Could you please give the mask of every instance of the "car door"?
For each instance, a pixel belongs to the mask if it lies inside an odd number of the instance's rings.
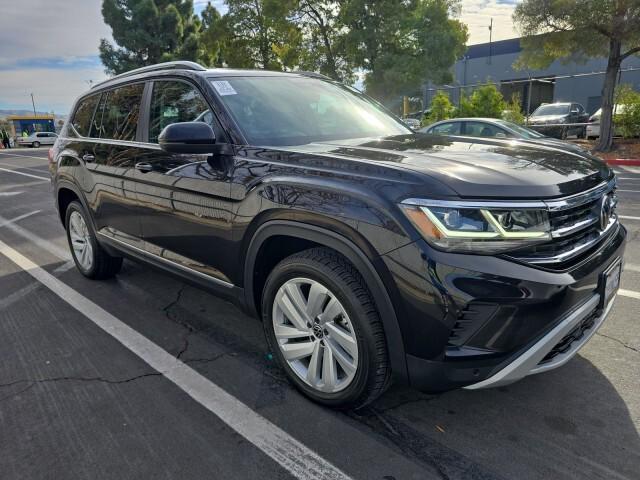
[[[179,122],[200,121],[212,124],[218,142],[224,142],[224,135],[215,118],[213,112],[196,85],[181,79],[154,80],[149,84],[148,107],[145,112],[149,115],[144,137],[150,146],[144,156],[138,160],[139,177],[137,185],[137,195],[143,207],[141,218],[142,231],[147,251],[173,264],[196,272],[217,284],[230,285],[229,272],[237,264],[238,259],[225,254],[232,239],[229,171],[232,165],[232,158],[220,155],[200,154],[173,154],[162,151],[158,145],[158,136],[167,125]]]
[[[107,236],[115,241],[138,247],[142,245],[142,234],[139,217],[140,209],[135,192],[136,171],[135,166],[138,157],[144,153],[143,147],[138,140],[138,124],[140,120],[140,110],[145,84],[139,82],[125,85],[103,92],[93,117],[91,132],[93,138],[84,140],[80,155],[88,173],[86,181],[92,207],[94,211],[95,226],[99,234]]]

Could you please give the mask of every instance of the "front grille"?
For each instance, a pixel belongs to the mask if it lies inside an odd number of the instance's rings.
[[[547,242],[530,246],[520,250],[512,252],[510,256],[524,262],[536,264],[554,269],[564,268],[587,254],[618,229],[617,217],[613,211],[617,202],[617,198],[614,193],[615,184],[613,180],[581,194],[557,201],[545,202],[549,209],[549,217],[552,239]],[[611,205],[611,209],[609,222],[604,229],[600,226],[603,197],[608,197]]]
[[[550,361],[558,355],[565,353],[570,350],[573,343],[581,339],[587,331],[593,327],[598,315],[598,310],[594,310],[590,315],[585,318],[557,343],[553,348],[538,364],[538,366]]]

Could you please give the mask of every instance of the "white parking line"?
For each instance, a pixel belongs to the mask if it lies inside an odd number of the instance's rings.
[[[624,296],[640,300],[640,292],[638,292],[630,290],[623,289],[619,289],[617,294]]]
[[[640,217],[634,216],[630,216],[618,215],[618,218],[622,219],[631,220],[640,220]]]
[[[10,169],[0,168],[0,171],[9,172],[7,173],[12,173],[29,177],[50,181],[50,178],[46,177],[38,176],[31,174]]]
[[[47,159],[47,156],[40,156],[26,155],[16,154],[14,153],[0,152],[0,155],[5,155],[13,157],[17,157],[30,158],[38,159],[40,160]]]
[[[629,271],[640,272],[640,265],[626,263],[624,266],[624,270],[627,271]]]
[[[18,221],[41,212],[41,210],[37,210],[8,220],[0,215],[0,227],[4,227],[12,231],[23,238],[28,240],[43,250],[51,253],[60,259],[68,261],[72,259],[68,249],[59,248],[53,241],[42,238],[32,233],[28,230],[16,224]]]
[[[622,189],[616,189],[616,192],[625,192],[636,193],[640,193],[640,190],[636,190]]]
[[[0,197],[7,197],[14,196],[24,193],[21,191],[11,191],[9,192],[0,192]]]
[[[46,174],[48,172],[48,168],[40,168],[26,167],[22,165],[16,164],[0,163],[0,166],[10,168],[18,168],[22,170],[32,171],[33,172],[42,173]]]
[[[347,475],[332,464],[228,393],[220,387],[191,368],[90,300],[49,273],[5,243],[0,240],[0,252],[14,263],[103,330],[110,335],[177,386],[192,398],[213,413],[231,428],[262,451],[298,479],[350,479]]]

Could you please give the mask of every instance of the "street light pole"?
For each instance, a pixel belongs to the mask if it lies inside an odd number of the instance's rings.
[[[34,116],[37,116],[33,93],[31,93],[31,97],[32,103],[33,108]]]

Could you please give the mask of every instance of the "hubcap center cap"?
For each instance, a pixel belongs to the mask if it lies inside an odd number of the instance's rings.
[[[323,333],[323,329],[321,325],[317,323],[315,323],[312,328],[312,331],[315,337],[319,339],[323,338],[324,334]]]

